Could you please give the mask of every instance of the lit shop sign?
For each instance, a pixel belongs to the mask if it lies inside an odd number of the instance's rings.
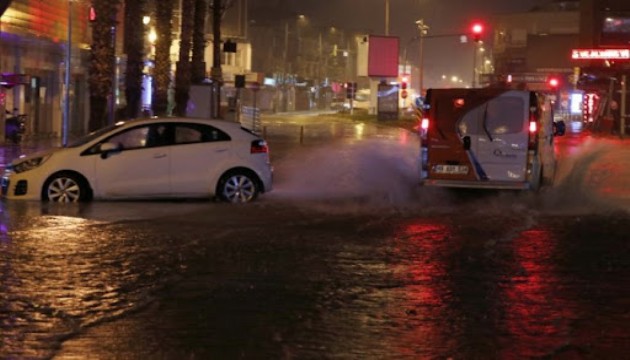
[[[572,59],[577,60],[630,60],[630,49],[572,49]]]

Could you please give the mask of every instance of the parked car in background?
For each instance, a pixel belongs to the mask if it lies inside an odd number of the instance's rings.
[[[88,135],[68,147],[52,149],[16,159],[8,166],[2,179],[2,193],[5,198],[67,202],[87,201],[94,199],[198,198],[205,197],[215,197],[221,200],[236,203],[245,203],[256,199],[258,195],[272,189],[272,171],[267,144],[264,139],[241,127],[239,123],[217,120],[185,118],[152,118],[121,122]]]
[[[370,96],[370,89],[361,89],[356,92],[352,105],[353,109],[366,112],[370,112],[369,111],[371,105]]]

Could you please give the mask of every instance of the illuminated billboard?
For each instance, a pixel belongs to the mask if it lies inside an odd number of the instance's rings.
[[[368,76],[373,77],[398,77],[399,55],[399,38],[397,37],[369,35],[368,44]]]
[[[610,48],[612,49],[573,49],[571,57],[575,60],[630,60],[630,48],[622,49]]]

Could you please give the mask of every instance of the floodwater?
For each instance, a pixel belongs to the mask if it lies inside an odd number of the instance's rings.
[[[65,206],[35,203],[3,202],[0,217],[0,358],[19,359],[141,359],[257,358],[286,359],[400,359],[505,359],[540,358],[577,359],[625,358],[629,352],[630,259],[628,189],[624,177],[627,142],[604,138],[564,139],[555,186],[540,193],[451,191],[417,187],[415,175],[416,142],[410,132],[357,124],[317,124],[318,119],[306,119],[307,130],[299,140],[299,125],[268,128],[276,176],[275,189],[254,204],[239,206],[202,201],[158,202],[102,202]]]

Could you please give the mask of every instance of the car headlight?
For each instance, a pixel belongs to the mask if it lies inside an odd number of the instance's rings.
[[[12,170],[16,172],[16,173],[20,173],[28,171],[38,167],[46,161],[51,155],[37,157],[17,162],[11,166]]]

